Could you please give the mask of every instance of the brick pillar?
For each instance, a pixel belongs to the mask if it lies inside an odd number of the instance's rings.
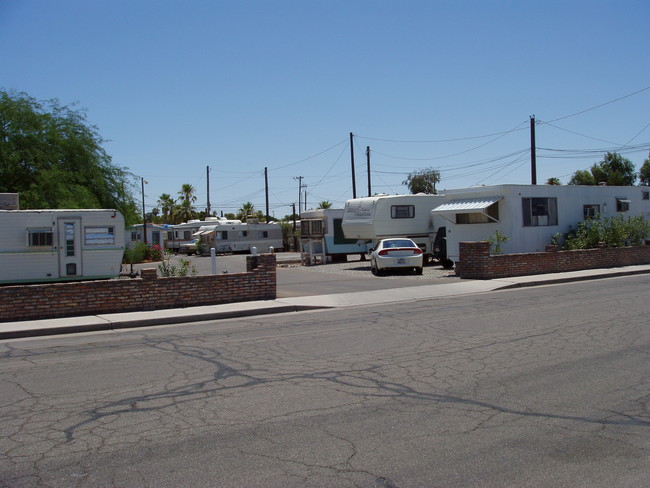
[[[471,279],[490,279],[489,271],[490,245],[488,241],[481,241],[479,242],[459,242],[459,262],[457,263],[456,274],[462,278]]]
[[[157,269],[155,268],[145,268],[147,269],[142,269],[140,273],[141,274],[141,278],[146,281],[152,281],[156,279],[157,279]]]

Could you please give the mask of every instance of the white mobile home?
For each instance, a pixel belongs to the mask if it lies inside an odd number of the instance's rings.
[[[343,232],[346,238],[375,242],[380,239],[394,237],[408,237],[418,244],[428,257],[433,257],[436,253],[433,245],[437,230],[431,215],[431,210],[445,201],[445,195],[416,194],[414,195],[380,195],[349,200],[346,202],[342,225]]]
[[[100,210],[88,209],[48,210],[0,210],[0,226],[4,229],[0,236],[0,283],[40,282],[112,278],[119,275],[124,249],[124,219],[118,211],[105,209]]]
[[[300,216],[301,242],[301,252],[303,256],[303,263],[308,255],[312,263],[319,257],[323,262],[328,259],[334,261],[345,261],[347,255],[359,254],[365,259],[369,246],[364,242],[360,242],[358,238],[350,239],[345,237],[342,228],[344,209],[314,209],[301,212]]]
[[[199,227],[197,231],[192,234],[191,238],[201,240],[205,252],[209,252],[212,247],[218,253],[252,252],[253,247],[259,252],[268,252],[271,247],[275,250],[281,250],[283,246],[282,229],[278,223],[260,223],[253,221],[246,223],[226,219],[213,221]]]
[[[650,221],[650,189],[645,187],[522,185],[499,185],[495,186],[452,190],[445,190],[446,200],[431,211],[432,217],[437,226],[446,225],[447,252],[449,260],[458,261],[459,242],[486,240],[498,230],[509,239],[501,245],[504,253],[516,253],[544,251],[546,245],[550,244],[552,236],[558,233],[565,234],[571,230],[575,230],[580,222],[598,215],[603,217],[622,216],[642,216]]]

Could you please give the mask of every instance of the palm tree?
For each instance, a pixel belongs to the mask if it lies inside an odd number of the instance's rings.
[[[332,202],[325,200],[326,201],[321,201],[318,205],[317,209],[328,209],[332,207]]]
[[[238,210],[237,217],[238,219],[243,221],[244,222],[246,221],[246,217],[250,215],[254,215],[255,214],[255,210],[254,205],[251,201],[244,203],[240,209]]]
[[[169,223],[173,218],[173,211],[175,207],[175,202],[169,194],[164,193],[158,198],[157,204],[160,208],[162,213],[162,218],[164,223]]]
[[[195,195],[194,196],[195,188],[190,184],[183,184],[181,189],[178,193],[181,197],[176,206],[176,216],[181,221],[187,221],[193,219],[196,213],[193,204],[197,199]]]

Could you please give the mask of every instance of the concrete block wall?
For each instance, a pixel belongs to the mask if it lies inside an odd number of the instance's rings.
[[[643,264],[650,264],[650,246],[589,249],[585,250],[557,251],[555,247],[548,247],[546,252],[496,255],[489,255],[489,242],[460,242],[459,247],[459,261],[456,265],[456,274],[462,278],[473,279],[492,279],[519,276],[603,268],[607,268]]]
[[[244,301],[276,299],[277,294],[276,271],[276,259],[274,254],[247,256],[247,272],[204,276],[158,278],[156,269],[142,269],[140,278],[9,286],[0,286],[0,322],[41,319],[175,308],[230,303]]]

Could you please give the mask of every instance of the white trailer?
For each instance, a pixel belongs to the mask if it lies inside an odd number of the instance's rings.
[[[220,221],[212,221],[208,224],[200,226],[197,231],[192,234],[192,238],[201,241],[205,253],[209,253],[210,248],[214,248],[217,253],[250,253],[254,247],[259,252],[269,252],[270,248],[277,252],[283,248],[283,242],[282,229],[278,223],[259,223],[255,221],[244,223],[237,221],[222,220]]]
[[[414,195],[380,195],[349,200],[346,203],[343,218],[342,227],[345,237],[375,243],[381,239],[395,237],[408,237],[421,247],[427,259],[437,258],[440,252],[436,250],[435,243],[437,230],[431,215],[431,210],[446,200],[444,195],[416,194]]]
[[[98,279],[112,278],[119,275],[124,251],[124,218],[118,211],[110,209],[80,209],[58,210],[0,210],[0,225],[3,231],[0,235],[0,284]]]
[[[329,260],[334,262],[346,260],[348,255],[360,255],[364,260],[369,248],[367,242],[361,242],[357,239],[349,239],[345,237],[342,228],[344,209],[327,208],[329,209],[314,209],[301,212],[300,216],[301,244],[301,255],[303,263],[314,264],[318,261],[325,262]]]
[[[498,231],[509,239],[501,245],[504,254],[544,251],[546,245],[551,243],[552,236],[558,233],[565,234],[574,229],[583,221],[597,216],[608,217],[619,215],[626,217],[641,216],[650,221],[650,189],[646,187],[528,185],[500,185],[444,191],[447,199],[431,211],[433,220],[438,226],[445,225],[448,258],[453,261],[459,261],[459,242],[487,240]]]

